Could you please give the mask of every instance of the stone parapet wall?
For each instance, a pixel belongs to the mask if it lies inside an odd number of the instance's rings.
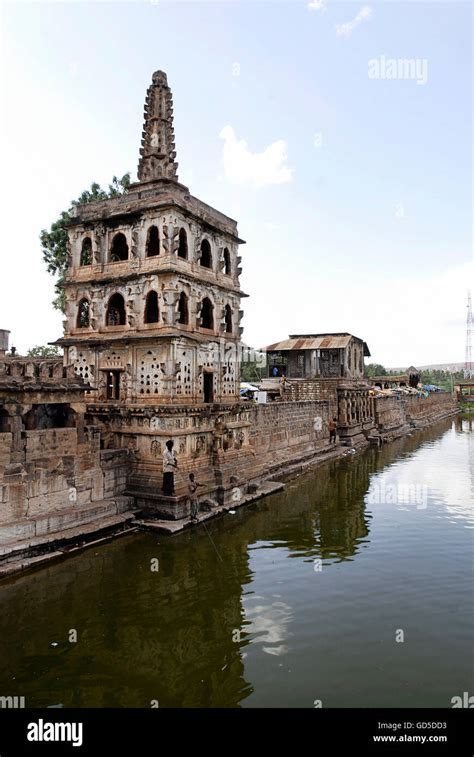
[[[451,394],[445,393],[431,394],[428,398],[418,397],[408,397],[403,400],[406,416],[409,421],[429,420],[434,416],[438,415],[449,414],[456,411],[457,407],[455,399]]]
[[[31,358],[9,357],[0,358],[0,387],[3,382],[7,382],[11,379],[19,379],[23,381],[34,383],[38,381],[43,384],[56,384],[65,380],[72,379],[76,384],[79,383],[75,375],[73,367],[69,366],[63,366],[63,358]]]
[[[319,380],[311,379],[306,380],[301,379],[299,380],[288,380],[282,394],[283,401],[289,402],[331,400],[335,398],[337,387],[341,379],[323,379]]]

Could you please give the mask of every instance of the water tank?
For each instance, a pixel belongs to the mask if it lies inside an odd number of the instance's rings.
[[[0,329],[0,355],[4,355],[5,353],[9,348],[9,339],[10,331],[6,330]]]

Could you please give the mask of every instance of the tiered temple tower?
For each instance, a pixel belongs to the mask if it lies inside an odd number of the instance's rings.
[[[68,229],[69,266],[65,280],[66,316],[64,336],[56,343],[64,347],[66,365],[73,365],[76,373],[89,382],[88,420],[101,426],[105,443],[113,447],[126,446],[136,451],[135,494],[140,487],[157,489],[163,446],[167,438],[175,438],[177,453],[194,470],[199,463],[216,466],[216,456],[223,450],[240,449],[249,442],[238,409],[240,372],[241,300],[239,240],[235,221],[197,199],[178,180],[174,140],[172,95],[165,72],[157,71],[147,92],[137,183],[132,184],[126,194],[103,201],[79,205]],[[231,411],[233,423],[222,420]]]

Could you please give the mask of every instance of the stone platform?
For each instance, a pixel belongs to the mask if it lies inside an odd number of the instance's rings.
[[[260,486],[256,492],[243,495],[241,499],[231,504],[217,505],[208,512],[199,512],[197,522],[193,523],[190,517],[186,517],[178,520],[150,519],[152,518],[144,519],[138,518],[134,522],[140,529],[173,535],[183,530],[188,527],[197,526],[201,523],[227,513],[234,511],[238,508],[251,503],[271,494],[281,491],[284,487],[284,483],[273,481],[267,481]]]

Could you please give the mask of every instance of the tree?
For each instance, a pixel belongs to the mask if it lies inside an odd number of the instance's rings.
[[[385,367],[380,364],[369,364],[365,366],[365,377],[383,376],[387,375],[387,371]]]
[[[27,351],[27,357],[42,357],[46,358],[57,357],[61,357],[62,353],[58,347],[54,346],[46,345],[48,346],[35,346],[31,348]]]
[[[79,205],[109,199],[127,193],[130,183],[130,172],[119,178],[114,176],[107,190],[102,189],[98,183],[92,183],[89,190],[84,190],[77,200],[72,201],[70,208],[62,212],[57,220],[53,222],[49,230],[43,229],[40,233],[40,237],[43,259],[46,264],[48,272],[57,277],[55,284],[56,295],[53,301],[53,307],[65,313],[65,305],[64,292],[62,285],[68,264],[67,245],[67,225],[73,217],[74,209]]]

